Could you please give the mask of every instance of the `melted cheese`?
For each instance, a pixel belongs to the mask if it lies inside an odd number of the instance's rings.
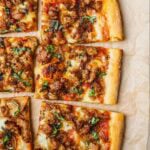
[[[38,140],[37,138],[38,142],[42,148],[48,150],[49,149],[49,145],[45,134],[41,133],[38,135]]]
[[[7,120],[7,118],[0,118],[0,131],[3,131],[1,130],[5,127],[5,123]]]
[[[36,15],[35,12],[29,12],[29,14],[25,16],[25,18],[20,21],[22,22],[26,22],[24,23],[32,22],[35,17],[36,19]]]
[[[62,130],[66,131],[66,132],[72,129],[73,128],[73,124],[71,122],[67,121],[63,121],[63,125]]]

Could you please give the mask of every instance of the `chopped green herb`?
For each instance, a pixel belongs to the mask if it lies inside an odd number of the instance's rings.
[[[2,140],[4,146],[6,147],[8,143],[9,143],[12,138],[12,132],[10,130],[2,129],[4,130],[4,134]]]
[[[49,45],[46,47],[46,51],[49,53],[53,53],[55,49],[54,45]]]
[[[20,71],[16,73],[15,71],[12,75],[13,79],[14,78],[18,80],[19,81],[21,81],[21,76],[23,72],[24,71]]]
[[[17,32],[21,32],[23,30],[20,28],[16,28],[15,32],[16,31]]]
[[[107,75],[107,73],[105,72],[97,72],[97,76],[101,78]]]
[[[52,136],[57,136],[59,132],[59,130],[62,126],[62,124],[60,123],[54,123],[56,124],[52,124]]]
[[[59,113],[58,112],[54,112],[55,117],[59,120],[61,121],[65,120],[63,116],[59,115]]]
[[[93,126],[97,124],[98,123],[100,119],[95,117],[92,117],[91,121],[90,119],[90,124]]]
[[[51,25],[52,31],[57,31],[62,30],[63,27],[58,20],[52,20]]]
[[[23,84],[28,87],[32,86],[31,85],[31,83],[27,81],[23,81]]]
[[[5,11],[8,16],[10,13],[10,9],[7,7],[5,7]]]
[[[17,47],[13,47],[15,48],[12,48],[12,51],[16,54],[18,55],[19,54],[24,51],[30,50],[30,48],[24,47],[19,47],[21,48]]]
[[[92,131],[91,133],[94,139],[97,140],[99,139],[99,136],[97,132],[96,131]]]
[[[89,92],[89,96],[92,97],[96,95],[94,87],[92,88],[91,88]]]
[[[14,112],[14,116],[18,116],[19,115],[21,110],[20,110],[19,106],[17,110],[17,111]]]
[[[54,57],[59,58],[57,59],[62,59],[62,55],[58,53],[54,53],[53,56]]]
[[[46,80],[42,85],[42,87],[41,91],[47,90],[49,88],[49,84]]]
[[[82,22],[86,20],[92,23],[93,24],[96,20],[96,16],[83,16],[82,18]]]
[[[72,90],[72,94],[73,93],[80,95],[83,93],[83,90],[76,87],[75,86]]]
[[[23,78],[22,80],[22,76],[21,78],[23,71],[19,71],[19,72],[16,73],[15,71],[12,75],[13,79],[14,78],[21,82],[26,86],[31,86],[31,85],[27,80],[26,82]]]

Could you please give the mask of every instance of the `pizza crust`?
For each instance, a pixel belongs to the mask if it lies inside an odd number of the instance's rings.
[[[105,0],[104,3],[104,13],[105,11],[104,15],[105,13],[107,18],[107,22],[109,29],[110,41],[116,41],[123,40],[123,32],[121,19],[121,15],[119,7],[118,0]]]
[[[111,119],[109,124],[110,126],[110,140],[111,144],[109,145],[111,145],[110,150],[120,150],[123,136],[124,124],[124,115],[121,113],[111,113]]]
[[[120,79],[121,66],[121,62],[123,51],[119,49],[109,49],[110,59],[109,65],[108,67],[107,74],[105,78],[105,91],[104,100],[104,104],[116,104],[117,100],[119,87]]]

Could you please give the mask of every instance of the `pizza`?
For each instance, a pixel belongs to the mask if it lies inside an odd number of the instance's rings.
[[[26,32],[33,31],[37,30],[37,0],[1,0],[0,3],[0,34],[2,34],[12,32]]]
[[[35,150],[57,150],[55,149],[64,150],[116,150],[120,150],[122,137],[123,133],[124,119],[124,115],[120,113],[116,113],[112,112],[93,109],[81,107],[62,104],[51,104],[46,102],[42,102],[41,110],[40,115],[40,119],[38,131],[35,142]]]
[[[30,121],[29,102],[30,97],[12,97],[14,98],[10,98],[0,99],[0,149],[3,150],[32,150],[32,139],[30,127]]]
[[[37,39],[34,37],[13,37],[9,38],[0,38],[0,92],[32,92],[34,89],[33,82],[34,68],[33,70],[34,64],[34,52],[36,49],[38,45]]]
[[[69,43],[86,43],[104,41],[118,41],[123,39],[122,25],[121,20],[120,10],[119,9],[118,0],[43,0],[42,11],[42,23],[41,34],[43,42],[47,43],[51,43],[56,45],[60,44]]]
[[[41,45],[37,51],[36,57],[35,78],[35,98],[41,99],[60,100],[64,100],[69,101],[73,100],[85,102],[99,103],[108,104],[115,104],[117,100],[117,95],[119,87],[120,75],[122,54],[122,50],[118,49],[113,49],[98,47],[92,47],[68,45],[59,46],[49,45]]]

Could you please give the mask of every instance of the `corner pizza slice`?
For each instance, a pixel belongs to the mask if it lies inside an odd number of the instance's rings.
[[[47,43],[51,43],[57,45],[67,43],[85,43],[103,41],[118,41],[123,39],[123,33],[122,28],[121,17],[118,2],[118,0],[43,0],[42,15],[42,26],[41,31],[43,42]]]
[[[26,32],[33,31],[37,30],[37,0],[1,0],[0,3],[0,34],[2,34],[12,32]]]
[[[29,97],[12,97],[14,98],[10,98],[0,99],[0,149],[3,150],[32,150],[32,139],[30,127],[30,120],[29,101]]]
[[[112,112],[93,109],[75,106],[60,104],[52,104],[45,102],[43,102],[41,107],[39,127],[35,143],[35,150],[56,150],[54,149],[61,150],[116,150],[120,150],[123,132],[124,120],[124,115],[120,113],[116,113]]]
[[[0,92],[32,92],[34,88],[33,83],[33,77],[34,57],[34,52],[36,49],[38,45],[38,42],[36,38],[34,37],[12,37],[10,38],[0,38],[1,43],[0,50],[0,63],[1,61],[0,68]]]
[[[49,99],[54,100],[64,100],[71,101],[73,100],[85,102],[99,103],[108,104],[115,104],[117,100],[117,96],[119,87],[120,77],[121,64],[122,54],[122,50],[118,49],[113,49],[98,47],[73,46],[71,45],[55,46],[53,45],[42,45],[38,50],[36,59],[35,78],[35,83],[36,89],[35,94],[35,98]]]

